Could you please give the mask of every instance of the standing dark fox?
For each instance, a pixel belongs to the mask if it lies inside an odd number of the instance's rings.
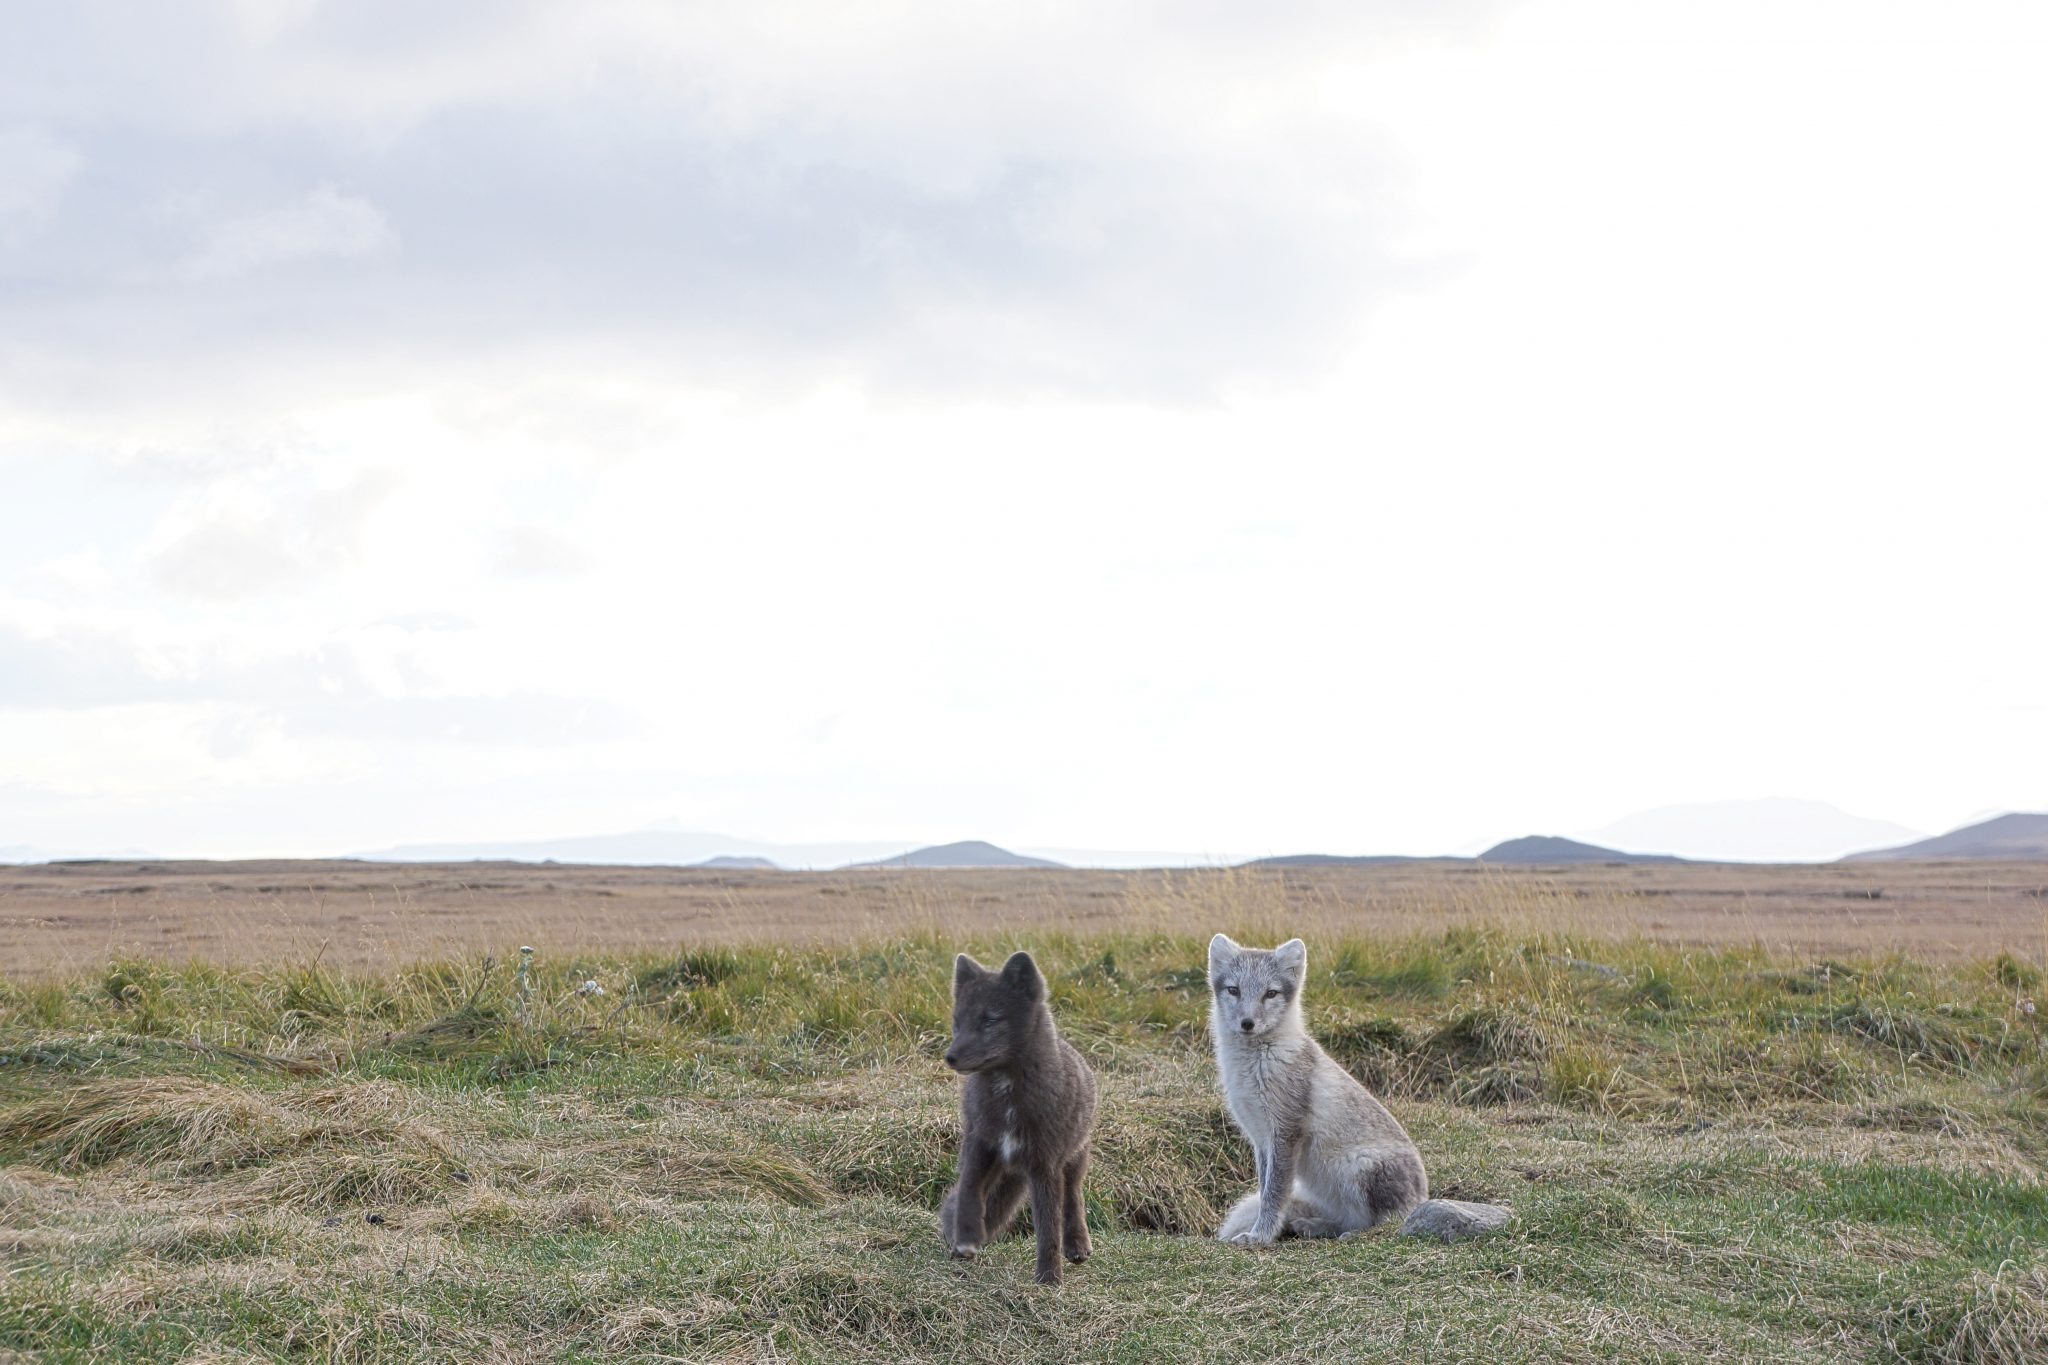
[[[1030,954],[1018,951],[995,973],[963,953],[955,959],[953,1036],[944,1062],[966,1077],[962,1092],[963,1135],[956,1184],[946,1195],[940,1215],[940,1234],[953,1257],[970,1258],[1007,1229],[1028,1189],[1037,1244],[1036,1280],[1055,1285],[1062,1279],[1061,1257],[1078,1264],[1090,1255],[1082,1192],[1096,1102],[1095,1077],[1075,1049],[1059,1037],[1048,1005],[1046,983]]]

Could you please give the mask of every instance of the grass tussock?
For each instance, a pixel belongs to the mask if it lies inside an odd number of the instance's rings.
[[[1968,1067],[1985,1044],[1985,1040],[1972,1034],[1956,1019],[1884,1001],[1858,999],[1837,1008],[1828,1018],[1828,1025],[1838,1032],[1860,1037],[1896,1054],[1902,1062],[1956,1068]]]
[[[2006,1263],[1991,1270],[1976,1270],[1938,1294],[1912,1297],[1888,1316],[1885,1344],[1895,1358],[1934,1365],[2031,1365],[2048,1358],[2048,1265]]]
[[[109,1077],[35,1093],[0,1109],[0,1151],[30,1158],[61,1172],[78,1172],[108,1165],[206,1183],[222,1203],[291,1208],[334,1208],[369,1203],[410,1203],[443,1191],[462,1164],[448,1136],[422,1117],[420,1096],[389,1082],[370,1081],[274,1094],[193,1077]]]
[[[284,1143],[288,1126],[280,1109],[261,1094],[202,1079],[182,1077],[118,1077],[91,1081],[33,1095],[0,1111],[0,1146],[68,1172],[126,1159],[147,1163],[173,1163],[203,1172],[232,1170],[267,1158]]]
[[[581,1154],[591,1165],[627,1176],[635,1185],[668,1198],[685,1200],[755,1196],[803,1207],[819,1206],[834,1197],[835,1189],[810,1163],[792,1152],[746,1148],[742,1137],[711,1138],[677,1135],[596,1145]],[[580,1161],[540,1181],[543,1187],[574,1189],[587,1181],[589,1166]]]

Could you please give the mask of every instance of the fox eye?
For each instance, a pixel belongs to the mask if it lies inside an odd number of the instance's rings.
[[[999,1017],[993,1013],[984,1013],[981,1018],[981,1024],[985,1027],[992,1026],[999,1022]]]
[[[1234,985],[1227,985],[1222,989],[1232,997],[1238,997],[1240,993],[1238,987]]]
[[[1268,989],[1264,994],[1264,999],[1270,1000],[1282,994],[1278,989]]]

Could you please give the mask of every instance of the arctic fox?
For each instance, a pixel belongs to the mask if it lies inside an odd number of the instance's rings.
[[[1217,1236],[1238,1245],[1269,1245],[1284,1233],[1305,1237],[1339,1237],[1403,1215],[1427,1197],[1427,1177],[1418,1149],[1397,1120],[1356,1080],[1322,1050],[1304,1029],[1300,999],[1306,964],[1306,947],[1297,937],[1270,951],[1243,948],[1219,933],[1210,943],[1211,1024],[1221,1082],[1229,1111],[1254,1148],[1260,1187],[1230,1210]]]
[[[1096,1104],[1096,1082],[1081,1055],[1058,1035],[1048,1006],[1046,984],[1030,954],[1019,951],[996,973],[962,953],[955,963],[953,1033],[944,1061],[967,1078],[962,1090],[963,1135],[956,1183],[946,1194],[940,1217],[940,1234],[952,1256],[968,1258],[1004,1232],[1028,1191],[1037,1245],[1036,1280],[1056,1285],[1062,1278],[1061,1257],[1078,1264],[1091,1254],[1081,1192]]]

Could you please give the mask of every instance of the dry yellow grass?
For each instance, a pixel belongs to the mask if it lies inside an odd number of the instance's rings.
[[[502,864],[415,865],[286,861],[97,863],[0,868],[0,963],[15,978],[90,970],[118,957],[256,964],[318,955],[333,966],[370,968],[533,945],[548,953],[581,953],[760,942],[847,944],[919,932],[980,937],[1018,930],[1199,932],[1216,923],[1262,923],[1313,936],[1398,936],[1482,923],[1526,933],[1708,945],[1751,945],[1826,955],[1895,951],[1948,961],[2009,950],[2037,960],[2048,954],[2048,864],[1944,863],[1805,866],[1645,865],[1518,869],[1435,863],[1279,872],[1242,869],[1131,872],[1007,870],[732,873],[685,869]]]

